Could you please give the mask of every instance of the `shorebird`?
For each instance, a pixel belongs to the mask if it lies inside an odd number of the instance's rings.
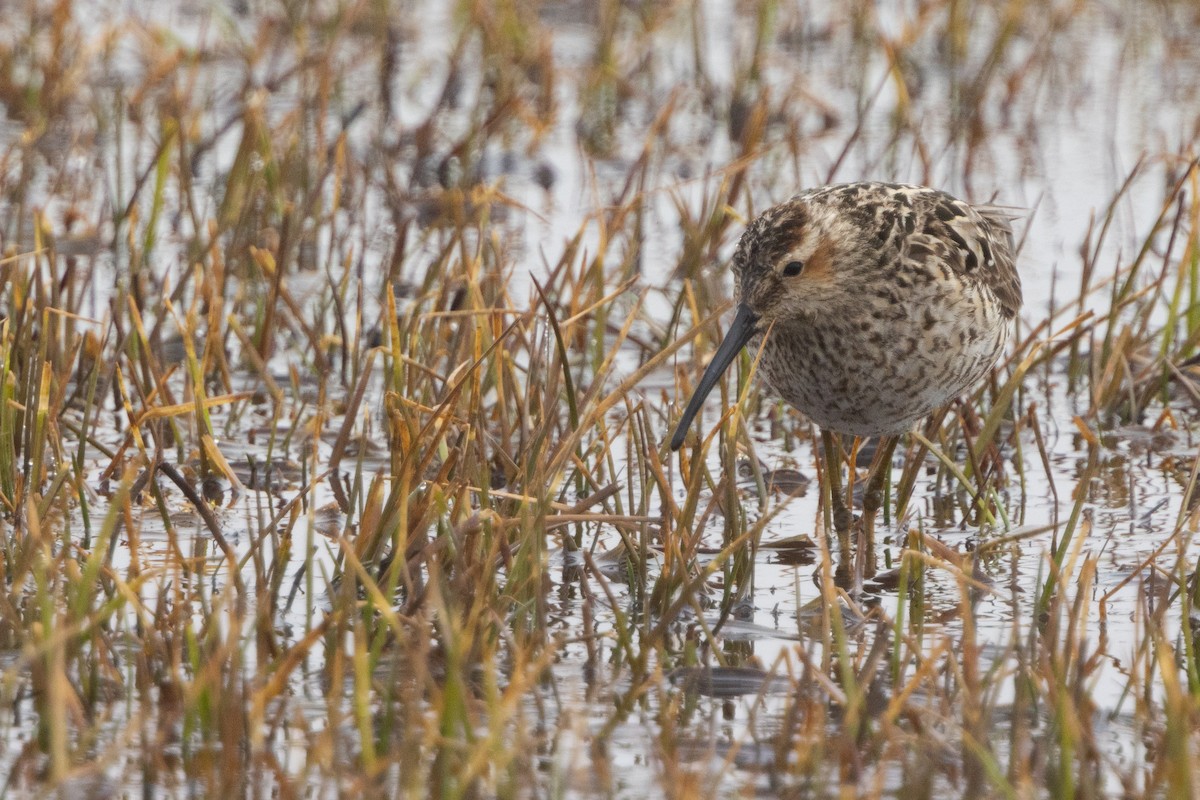
[[[763,212],[744,231],[732,259],[738,305],[735,317],[687,405],[671,439],[672,450],[678,450],[702,404],[729,364],[746,345],[758,355],[758,372],[778,395],[821,427],[836,529],[846,557],[852,516],[841,498],[840,434],[881,437],[863,499],[862,532],[867,569],[873,572],[874,518],[883,501],[884,482],[899,435],[976,384],[992,368],[1003,351],[1022,299],[1009,214],[996,207],[969,204],[939,190],[913,185],[863,182],[813,188]]]

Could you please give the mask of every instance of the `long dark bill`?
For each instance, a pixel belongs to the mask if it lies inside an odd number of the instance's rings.
[[[702,406],[706,398],[729,365],[757,331],[758,316],[744,304],[739,304],[734,318],[715,355],[708,365],[697,387],[691,397],[675,430],[670,443],[671,450],[678,450],[684,441],[687,430]]]

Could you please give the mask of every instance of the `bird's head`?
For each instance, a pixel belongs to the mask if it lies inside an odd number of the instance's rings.
[[[820,313],[835,313],[841,303],[853,301],[853,289],[844,273],[847,266],[861,260],[851,250],[860,236],[853,225],[825,203],[813,203],[804,195],[769,209],[754,220],[742,235],[732,260],[739,303],[753,313],[761,330],[780,322],[809,320]]]
[[[715,355],[709,364],[687,406],[672,438],[672,450],[680,447],[690,424],[721,375],[742,349],[757,335],[776,325],[786,325],[813,319],[819,313],[837,313],[838,305],[854,302],[853,290],[839,271],[839,265],[847,261],[841,244],[846,238],[840,229],[847,224],[825,206],[812,203],[803,195],[768,210],[754,220],[742,235],[732,260],[738,299],[737,313]]]

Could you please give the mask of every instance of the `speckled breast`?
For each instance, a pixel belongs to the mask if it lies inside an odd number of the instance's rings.
[[[774,391],[824,429],[855,435],[899,434],[910,429],[914,423],[974,386],[995,365],[1007,342],[1010,324],[993,297],[980,288],[958,285],[954,292],[914,291],[902,302],[871,302],[865,298],[861,307],[777,326],[768,334],[758,370]],[[763,347],[764,336],[758,336],[749,344],[754,353]]]

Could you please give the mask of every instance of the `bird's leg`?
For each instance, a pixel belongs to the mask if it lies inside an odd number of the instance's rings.
[[[849,562],[849,536],[853,521],[853,515],[845,503],[841,478],[841,460],[842,452],[840,436],[832,432],[822,430],[822,436],[825,454],[825,474],[829,487],[832,506],[831,510],[836,534],[838,538],[841,563],[846,566]]]
[[[859,549],[864,577],[873,577],[876,571],[874,526],[877,513],[885,501],[885,489],[886,481],[891,469],[893,454],[899,440],[899,436],[882,436],[879,442],[870,469],[870,473],[863,500],[862,529],[862,538]]]

